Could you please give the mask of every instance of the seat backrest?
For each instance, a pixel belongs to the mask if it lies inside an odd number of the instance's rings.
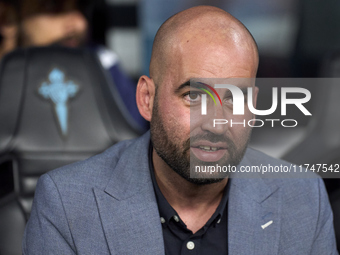
[[[67,164],[87,158],[104,150],[118,141],[133,138],[139,135],[137,131],[133,126],[133,121],[126,110],[112,81],[102,68],[95,54],[89,50],[81,49],[53,48],[35,48],[20,50],[11,53],[3,58],[0,67],[0,239],[0,255],[21,254],[21,240],[25,224],[29,216],[35,188],[39,176],[48,171]]]

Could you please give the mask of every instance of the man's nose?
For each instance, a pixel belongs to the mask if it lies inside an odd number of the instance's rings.
[[[88,25],[87,21],[84,15],[79,11],[73,11],[66,14],[65,26],[67,30],[68,33],[82,33],[86,32]]]
[[[208,108],[207,113],[207,115],[202,115],[202,130],[208,131],[219,135],[224,134],[228,131],[229,124],[228,123],[222,124],[218,124],[218,123],[222,123],[225,121],[220,121],[216,124],[216,121],[213,120],[228,120],[228,113],[221,105],[217,104]]]

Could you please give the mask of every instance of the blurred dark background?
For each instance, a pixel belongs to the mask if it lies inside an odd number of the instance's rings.
[[[196,1],[190,0],[165,0],[161,1],[155,0],[108,0],[97,5],[93,21],[93,39],[99,42],[104,43],[116,52],[120,56],[126,70],[135,77],[142,73],[147,73],[153,38],[160,25],[172,15],[189,7],[202,4],[217,6],[229,12],[245,24],[257,41],[260,51],[260,65],[258,77],[321,77],[320,67],[324,58],[340,48],[340,2],[336,0],[328,0],[324,1],[318,0],[278,0],[274,1],[266,0],[243,0],[239,1],[233,0],[215,0],[211,1],[203,0]]]
[[[293,129],[283,128],[279,125],[274,128],[254,128],[250,145],[272,156],[284,159],[297,164],[340,164],[340,101],[338,97],[340,90],[338,79],[319,79],[330,77],[335,78],[340,76],[340,0],[187,0],[79,0],[79,9],[88,20],[88,45],[101,45],[115,53],[109,62],[118,57],[122,70],[136,83],[141,74],[148,74],[153,39],[160,25],[173,14],[196,5],[211,5],[219,7],[230,13],[244,23],[256,40],[259,48],[260,62],[258,73],[258,78],[281,78],[278,86],[274,79],[271,85],[260,85],[260,93],[258,99],[258,109],[268,109],[271,105],[271,87],[298,86],[300,77],[313,79],[309,86],[304,79],[303,86],[312,92],[312,99],[306,106],[314,116],[306,117],[291,109],[291,117],[299,121],[299,126]],[[0,188],[0,209],[9,204],[9,200],[21,193],[16,186],[16,179],[20,179],[15,171],[15,160],[0,153]],[[340,245],[340,179],[323,176],[334,212],[338,241]],[[20,0],[0,0],[0,25],[16,22],[15,10],[7,7]],[[57,6],[75,1],[61,0],[48,0]],[[32,199],[37,176],[31,184],[33,191],[29,195]],[[3,19],[4,9],[9,14],[6,20]],[[277,113],[272,118],[283,118]],[[31,201],[26,204],[29,212]],[[12,33],[9,25],[6,33]],[[8,235],[0,231],[0,237]],[[37,3],[45,0],[33,0]]]
[[[159,26],[172,15],[191,6],[202,5],[213,5],[221,8],[229,12],[245,24],[257,41],[260,52],[260,65],[257,77],[316,77],[325,76],[321,72],[321,66],[325,58],[340,49],[340,39],[340,2],[336,0],[278,0],[274,1],[266,0],[209,0],[108,0],[79,0],[82,11],[89,20],[90,30],[90,38],[92,42],[105,45],[117,53],[125,71],[136,80],[140,74],[147,74],[153,39]],[[1,0],[13,3],[21,0]]]

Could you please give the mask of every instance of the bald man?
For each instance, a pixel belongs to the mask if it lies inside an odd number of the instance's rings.
[[[194,164],[209,166],[219,164],[238,168],[243,165],[267,164],[288,166],[287,162],[279,161],[247,147],[251,132],[251,127],[213,126],[207,116],[200,115],[202,91],[192,79],[201,78],[230,78],[251,81],[256,75],[258,64],[258,54],[256,44],[247,29],[236,19],[224,11],[214,7],[200,6],[176,14],[162,25],[155,38],[150,66],[150,77],[141,76],[138,82],[137,103],[140,113],[151,125],[151,130],[138,139],[119,143],[101,154],[87,160],[49,172],[40,178],[37,187],[31,215],[26,228],[23,244],[23,254],[146,254],[238,254],[269,254],[336,254],[332,213],[322,180],[313,176],[303,179],[233,178],[203,172],[195,179],[191,174]],[[209,112],[218,117],[230,114],[233,103],[229,90],[217,89],[222,98],[221,106],[210,108],[211,102],[207,103]],[[243,91],[249,87],[253,89],[252,99],[255,103],[258,91],[250,81],[236,85]],[[254,117],[246,106],[242,117],[248,121]]]

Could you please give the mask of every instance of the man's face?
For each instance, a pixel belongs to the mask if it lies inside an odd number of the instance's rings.
[[[45,46],[55,44],[71,47],[78,47],[83,45],[86,41],[88,25],[87,21],[81,12],[75,10],[67,12],[56,14],[41,13],[25,18],[22,23],[20,34],[22,46]]]
[[[232,119],[236,122],[245,119],[246,123],[254,117],[245,103],[245,114],[241,116],[232,116],[232,99],[227,96],[226,89],[216,89],[222,100],[224,106],[208,107],[208,116],[201,115],[200,97],[196,89],[186,85],[191,78],[255,78],[257,65],[255,55],[241,47],[235,47],[231,42],[230,46],[224,41],[214,41],[210,38],[192,39],[189,35],[182,39],[173,51],[171,62],[171,70],[167,70],[163,77],[162,84],[156,84],[157,87],[151,122],[151,138],[154,148],[159,156],[176,172],[188,181],[198,184],[207,184],[221,181],[221,177],[206,178],[205,173],[198,178],[190,178],[190,167],[209,165],[237,165],[242,159],[252,130],[249,126],[237,125],[233,127],[229,125],[220,125],[213,127],[212,119]],[[240,83],[236,85],[243,89],[253,85],[249,83]],[[254,100],[256,100],[256,93],[254,93]]]

